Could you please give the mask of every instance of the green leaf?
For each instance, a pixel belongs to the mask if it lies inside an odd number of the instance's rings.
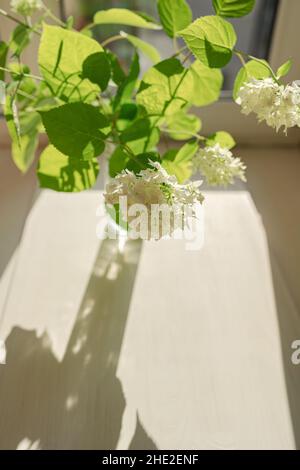
[[[138,140],[148,136],[152,129],[152,125],[150,119],[148,118],[142,118],[133,122],[133,124],[124,130],[120,136],[120,142],[125,143]]]
[[[139,58],[137,54],[135,54],[132,61],[129,73],[123,81],[119,87],[117,94],[114,101],[114,107],[115,109],[120,105],[129,101],[131,101],[131,97],[136,85],[139,75],[140,69],[139,62]]]
[[[193,77],[188,74],[188,70],[181,65],[180,61],[174,58],[170,58],[159,63],[147,71],[143,78],[137,96],[137,102],[146,109],[149,114],[161,116],[170,115],[176,112],[181,108],[189,103],[193,95],[194,86]]]
[[[110,130],[108,121],[105,116],[100,113],[98,109],[88,104],[82,103],[70,103],[50,110],[45,112],[40,112],[45,129],[51,143],[61,152],[73,158],[88,160],[98,156],[102,153],[105,147],[105,139]]]
[[[106,89],[111,76],[111,70],[110,63],[107,56],[104,52],[97,52],[92,54],[83,62],[82,71],[82,77],[85,79],[89,79],[92,83],[97,84],[102,92]]]
[[[151,15],[142,11],[134,10],[136,11],[134,12],[143,18],[148,22],[150,22],[158,25],[159,26],[157,23],[157,20]]]
[[[220,68],[225,66],[231,59],[233,49],[237,39],[233,26],[228,22],[220,17],[216,16],[205,16],[198,19],[185,29],[179,33],[183,38],[189,48],[195,56],[197,58],[207,66],[213,68]]]
[[[271,72],[269,70],[267,62],[263,60],[259,61],[253,60],[249,60],[239,71],[236,77],[234,85],[233,94],[234,99],[236,100],[240,88],[244,83],[248,81],[252,78],[261,79],[266,78],[271,76]]]
[[[35,112],[31,113],[27,113],[20,118],[20,135],[18,141],[14,140],[12,142],[12,157],[17,167],[24,173],[27,171],[33,162],[35,157],[35,153],[38,145],[38,137],[40,121],[40,116]]]
[[[193,104],[197,106],[203,106],[208,105],[218,100],[219,98],[223,83],[223,77],[222,72],[218,69],[212,69],[208,67],[198,60],[195,60],[190,69],[190,73],[193,75],[194,81],[194,91],[192,101]]]
[[[279,78],[280,78],[288,74],[292,66],[292,61],[293,60],[289,59],[277,69],[276,73],[276,77]]]
[[[5,67],[8,50],[8,46],[5,42],[1,41],[0,42],[0,67]],[[0,70],[0,80],[4,80],[5,72],[2,70]]]
[[[161,59],[160,55],[157,49],[153,46],[144,41],[139,38],[121,31],[120,35],[127,39],[134,47],[138,49],[142,52],[154,63],[158,63]]]
[[[12,142],[12,157],[15,164],[21,171],[25,173],[33,162],[35,156],[35,152],[38,144],[38,128],[40,121],[39,115],[36,113],[29,113],[20,119],[19,120],[15,103],[10,96],[6,96],[4,108],[4,113],[8,129]]]
[[[198,133],[201,128],[201,120],[197,116],[185,113],[185,111],[179,111],[173,115],[167,117],[166,122],[167,126],[169,130],[169,135],[175,140],[186,140],[190,139],[193,135]]]
[[[94,24],[119,24],[136,27],[150,29],[161,29],[159,25],[150,22],[146,20],[141,16],[131,11],[124,8],[113,8],[111,9],[98,11],[94,17]]]
[[[216,14],[225,17],[230,17],[234,18],[243,16],[247,15],[252,11],[255,4],[255,0],[213,0],[213,4]]]
[[[150,161],[160,161],[160,155],[156,152],[144,152],[131,156],[120,147],[117,147],[111,156],[109,162],[109,173],[111,177],[115,177],[118,174],[125,169],[138,173],[142,170],[151,167]]]
[[[12,97],[8,95],[6,95],[5,100],[4,107],[3,105],[4,110],[4,114],[9,134],[13,142],[19,146],[20,146],[20,127],[19,120],[15,103],[12,99]]]
[[[233,138],[228,132],[224,131],[219,131],[207,137],[206,142],[205,142],[207,146],[213,146],[218,143],[220,146],[229,149],[233,148],[236,144],[236,143]]]
[[[125,103],[120,107],[119,114],[116,124],[116,127],[119,132],[121,132],[128,128],[132,123],[133,120],[137,117],[138,109],[137,105],[134,103]]]
[[[126,75],[123,70],[121,66],[117,57],[110,51],[106,53],[110,63],[111,69],[112,79],[116,85],[120,86],[125,80],[126,79]]]
[[[159,129],[154,125],[154,118],[141,118],[136,120],[129,126],[120,134],[120,139],[121,143],[125,144],[136,154],[152,150],[156,146],[159,141],[160,135]]]
[[[41,72],[53,94],[66,101],[91,101],[96,97],[99,92],[99,86],[86,79],[82,78],[82,69],[84,61],[92,54],[103,51],[102,47],[94,40],[80,33],[74,31],[70,31],[57,26],[52,26],[44,24],[42,37],[39,49],[38,60]]]
[[[48,188],[56,191],[67,192],[79,192],[91,188],[94,184],[97,178],[99,171],[98,159],[94,158],[88,161],[80,160],[75,160],[61,153],[54,146],[50,145],[41,153],[37,173],[41,188]]]
[[[119,119],[124,120],[131,121],[135,119],[137,115],[138,109],[137,105],[134,103],[126,103],[121,106],[119,114]]]
[[[74,25],[74,18],[73,16],[69,16],[66,21],[66,23],[67,29],[72,30],[72,29]]]
[[[24,74],[30,72],[30,70],[28,66],[20,63],[21,62],[9,62],[7,65],[7,67],[10,71],[12,78],[16,81],[22,81],[24,78]]]
[[[12,33],[9,44],[9,47],[12,52],[15,56],[19,56],[28,45],[30,41],[31,33],[31,29],[24,25],[18,25],[14,30]]]
[[[154,162],[156,161],[160,162],[160,157],[158,153],[156,152],[144,152],[135,156],[135,159],[129,158],[126,168],[127,169],[137,174],[138,173],[142,170],[148,168],[153,168],[151,165],[150,161]]]
[[[157,5],[160,18],[162,24],[164,29],[168,36],[172,38],[177,36],[179,31],[187,27],[192,21],[192,14],[191,10],[189,6],[185,0],[158,0]]]
[[[109,173],[110,177],[114,177],[123,170],[125,169],[129,159],[128,155],[119,145],[112,154],[109,160]]]
[[[183,183],[191,177],[192,171],[192,166],[191,161],[198,149],[198,145],[197,141],[192,141],[187,143],[179,149],[172,149],[166,152],[163,157],[162,161],[162,165],[170,175],[175,175],[179,183]]]
[[[38,88],[36,82],[32,79],[28,77],[23,77],[22,81],[19,84],[19,91],[23,92],[25,94],[33,97]],[[22,102],[30,100],[29,99],[29,98],[18,93],[17,98],[18,102]]]

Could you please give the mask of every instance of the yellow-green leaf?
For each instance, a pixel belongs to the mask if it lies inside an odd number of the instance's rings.
[[[195,60],[190,69],[191,74],[193,75],[194,81],[194,91],[192,101],[194,105],[199,106],[203,106],[208,105],[218,100],[219,98],[223,83],[223,77],[222,72],[218,69],[213,69],[208,67],[198,60]]]
[[[191,177],[192,171],[192,165],[191,161],[193,157],[197,151],[198,147],[197,141],[192,141],[187,143],[179,149],[172,149],[166,152],[163,157],[162,165],[166,170],[169,174],[175,175],[179,183],[183,183]]]
[[[99,92],[99,86],[86,79],[82,78],[82,69],[84,61],[92,54],[104,51],[98,42],[78,32],[67,30],[57,26],[52,26],[44,24],[42,37],[39,49],[38,58],[39,66],[42,74],[53,93],[68,102],[75,101],[92,101]]]
[[[218,16],[205,16],[198,19],[178,34],[183,37],[183,38],[189,48],[195,56],[197,58],[207,66],[213,68],[220,68],[225,66],[231,59],[233,49],[237,39],[234,28],[229,22]]]
[[[49,145],[41,154],[37,171],[39,181],[42,188],[48,188],[56,191],[67,192],[79,192],[91,188],[94,184],[97,178],[99,171],[99,167],[97,159],[95,158],[88,161],[80,160],[75,160],[61,153],[54,146]]]
[[[119,24],[136,27],[148,29],[160,29],[162,28],[158,25],[149,21],[147,21],[141,16],[127,9],[123,8],[113,8],[111,9],[98,11],[94,17],[94,24]]]
[[[153,63],[158,63],[161,59],[160,54],[156,48],[150,44],[146,42],[135,36],[126,33],[122,31],[119,33],[125,38],[135,47],[145,54]]]

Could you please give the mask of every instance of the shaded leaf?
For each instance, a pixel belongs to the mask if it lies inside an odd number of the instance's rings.
[[[156,161],[160,162],[160,157],[158,153],[156,152],[146,152],[136,155],[135,159],[130,158],[126,166],[127,169],[135,173],[139,173],[142,170],[148,168],[152,168],[150,161],[154,162]]]
[[[109,51],[110,52],[106,52],[106,54],[110,62],[111,69],[112,79],[116,85],[120,86],[124,81],[126,79],[126,75],[122,68],[116,55]]]
[[[111,69],[109,60],[104,52],[96,52],[85,59],[83,63],[82,72],[82,78],[87,78],[93,83],[98,85],[102,92],[107,88],[111,75]]]
[[[124,169],[125,169],[128,162],[129,158],[128,154],[119,145],[112,154],[109,159],[109,176],[114,177]]]
[[[132,141],[138,140],[140,139],[148,136],[151,130],[152,126],[149,118],[143,118],[135,121],[134,122],[131,126],[124,130],[120,136],[120,140],[122,143],[126,143]]]
[[[156,152],[145,152],[141,153],[131,156],[125,151],[121,147],[117,147],[111,156],[109,162],[109,173],[111,177],[114,177],[123,170],[127,169],[134,172],[134,173],[138,173],[142,170],[151,167],[150,161],[160,161],[160,155]]]
[[[98,156],[102,153],[105,147],[105,139],[110,130],[109,124],[105,116],[100,113],[98,109],[88,104],[82,103],[70,103],[50,110],[45,112],[40,112],[45,129],[51,143],[61,152],[73,158],[88,160]]]
[[[142,118],[136,120],[129,126],[120,134],[120,140],[122,143],[126,143],[129,148],[136,154],[152,150],[156,146],[159,141],[160,136],[160,132],[158,128],[154,126],[153,119],[149,118]]]
[[[232,17],[232,18],[244,16],[250,13],[253,9],[255,4],[255,0],[213,0],[213,4],[216,14],[225,17]]]
[[[139,62],[139,58],[136,53],[133,58],[128,76],[124,79],[119,87],[117,94],[114,101],[114,108],[117,108],[118,106],[131,100],[131,97],[136,85],[139,75],[140,69]]]

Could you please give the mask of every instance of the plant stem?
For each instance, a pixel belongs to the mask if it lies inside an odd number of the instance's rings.
[[[89,30],[96,26],[96,24],[92,22],[93,23],[90,23],[83,27],[80,31],[82,34],[85,30]]]
[[[105,40],[101,43],[101,46],[104,47],[111,43],[122,39],[126,39],[125,37],[119,34],[120,35],[116,35],[109,38]]]
[[[243,57],[243,55],[239,52],[235,52],[236,55],[239,59],[242,65],[242,66],[246,68],[246,62]]]
[[[205,137],[201,136],[201,135],[184,130],[175,130],[177,131],[166,129],[168,128],[164,128],[160,129],[165,133],[170,134],[184,134],[197,139],[198,141],[202,141],[206,140]]]
[[[174,35],[173,40],[173,45],[174,53],[177,53],[178,51],[178,45],[176,37]]]
[[[42,4],[44,9],[47,16],[53,20],[58,24],[63,27],[67,26],[66,25],[66,23],[64,22],[53,13],[52,12],[43,2]]]
[[[0,9],[0,15],[1,15],[21,25],[27,28],[29,28],[29,27],[26,23],[22,21],[10,14],[5,11],[6,10]]]
[[[31,74],[25,73],[21,73],[15,72],[7,68],[3,67],[0,66],[0,70],[13,74],[21,76],[30,78],[41,81],[43,81],[45,80],[41,77]]]
[[[176,53],[171,56],[171,58],[174,58],[181,54],[184,50],[188,49],[188,48],[187,46],[183,46],[183,47],[179,49]]]
[[[8,13],[4,10],[0,8],[0,15],[5,17],[6,18],[11,20],[18,24],[23,26],[24,27],[32,30],[32,32],[38,35],[41,35],[41,33],[33,28],[32,28],[27,24],[24,22],[20,20],[14,16]]]
[[[191,50],[184,58],[182,61],[182,65],[183,64],[191,57],[192,53]]]

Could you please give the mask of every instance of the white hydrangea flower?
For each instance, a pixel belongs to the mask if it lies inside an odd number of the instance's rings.
[[[300,87],[296,81],[285,86],[277,83],[271,78],[267,78],[259,80],[253,78],[242,86],[239,91],[238,97],[236,101],[241,106],[243,114],[247,114],[254,112],[257,116],[259,121],[266,121],[266,123],[278,131],[282,126],[286,131],[289,127],[300,126]]]
[[[228,184],[232,184],[235,177],[239,178],[245,182],[245,171],[246,167],[239,158],[235,158],[230,150],[221,146],[217,143],[214,145],[201,148],[193,159],[193,166],[194,172],[200,171],[202,175],[206,178],[207,183],[211,185],[220,185],[227,186]]]
[[[172,232],[178,228],[184,228],[182,219],[175,217],[180,214],[184,205],[192,206],[196,203],[202,203],[204,198],[199,190],[199,186],[203,183],[200,181],[193,182],[183,185],[179,184],[175,176],[171,175],[157,162],[151,162],[152,167],[141,171],[137,175],[125,169],[106,185],[104,196],[105,203],[111,205],[119,204],[121,196],[126,196],[128,209],[135,204],[141,204],[146,207],[148,214],[148,223],[151,224],[151,213],[153,205],[161,206],[165,205],[169,206],[172,212],[170,224],[163,226],[163,216],[159,220],[160,225],[159,230],[159,238],[166,235],[171,235]],[[175,224],[180,220],[180,225]]]
[[[43,4],[41,0],[11,0],[11,1],[10,5],[12,10],[21,15],[25,16],[29,16],[31,15],[38,10],[42,8]]]

